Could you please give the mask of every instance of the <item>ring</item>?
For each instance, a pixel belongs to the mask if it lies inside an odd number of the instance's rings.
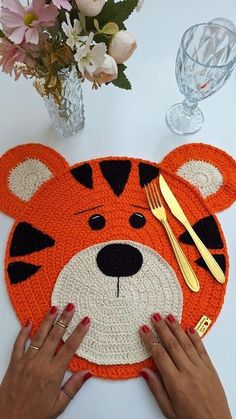
[[[29,345],[29,348],[39,351],[38,350],[41,348],[33,345]]]
[[[58,322],[57,320],[55,324],[65,329],[69,326],[62,321],[63,320],[58,320]]]
[[[157,341],[153,341],[152,345],[150,347],[150,352],[156,345],[157,347],[160,343]]]
[[[71,400],[75,397],[72,396],[68,393],[67,392],[63,387],[61,389]]]

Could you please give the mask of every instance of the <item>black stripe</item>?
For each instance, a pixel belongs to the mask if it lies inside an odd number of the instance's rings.
[[[198,222],[193,225],[193,228],[208,249],[221,249],[224,247],[218,227],[216,222],[213,216],[209,216],[199,220]],[[181,242],[186,244],[193,245],[194,243],[191,237],[188,232],[184,232],[179,238]]]
[[[120,196],[122,193],[128,181],[129,176],[131,169],[131,162],[128,160],[111,160],[107,161],[104,161],[100,163],[100,167],[103,175],[113,191],[115,195]]]
[[[86,163],[82,165],[73,169],[70,171],[72,175],[76,180],[78,182],[84,186],[89,189],[91,189],[93,188],[92,169],[90,165]]]
[[[37,272],[41,267],[27,263],[21,262],[15,262],[9,264],[7,269],[11,284],[17,284],[23,281],[24,281]]]
[[[153,180],[158,177],[159,173],[159,169],[156,167],[152,165],[144,163],[140,163],[139,166],[139,172],[140,184],[142,188]]]
[[[13,236],[10,248],[10,256],[13,257],[26,255],[38,251],[42,250],[48,247],[52,247],[56,242],[49,236],[36,229],[32,225],[25,222],[20,222],[16,227]]]
[[[213,256],[225,274],[226,270],[226,260],[224,255],[222,254],[215,254],[211,255]],[[202,257],[195,261],[195,262],[204,269],[209,271],[209,269]]]

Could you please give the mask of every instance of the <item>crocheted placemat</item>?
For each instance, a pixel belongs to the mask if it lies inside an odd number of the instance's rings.
[[[215,213],[230,206],[236,200],[236,164],[234,159],[221,150],[202,144],[190,144],[175,149],[159,164],[132,158],[116,157],[103,158],[76,164],[72,167],[55,151],[40,144],[26,144],[10,150],[0,159],[0,209],[16,220],[8,240],[5,262],[6,284],[13,306],[22,325],[29,317],[34,323],[33,334],[52,303],[62,308],[69,302],[75,303],[77,310],[64,338],[67,338],[81,318],[88,315],[92,320],[91,328],[69,366],[74,371],[83,368],[90,369],[94,375],[113,379],[135,377],[143,367],[154,366],[139,337],[139,327],[144,323],[150,324],[150,315],[157,311],[165,315],[172,313],[180,320],[184,328],[196,325],[201,317],[206,314],[214,324],[222,306],[227,284],[219,284],[211,275],[183,226],[175,219],[167,208],[168,219],[199,279],[201,290],[195,294],[186,286],[163,226],[152,215],[148,207],[143,185],[157,178],[161,171],[198,234],[222,267],[228,280],[229,265],[225,241]]]

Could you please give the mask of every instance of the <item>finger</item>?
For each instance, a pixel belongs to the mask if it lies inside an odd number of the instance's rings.
[[[76,373],[69,378],[69,379],[64,385],[60,391],[54,408],[54,414],[57,416],[64,412],[65,409],[78,392],[86,381],[93,376],[92,375],[89,371],[82,371],[78,373]]]
[[[169,355],[163,346],[158,340],[154,334],[151,330],[147,325],[143,325],[140,329],[140,333],[142,340],[152,356],[157,367],[160,372],[163,379],[165,383],[168,382],[174,378],[178,372],[174,364]]]
[[[20,360],[24,355],[25,351],[25,347],[27,340],[29,337],[30,333],[33,323],[31,320],[28,320],[25,325],[26,326],[23,326],[19,332],[14,344],[12,353],[11,360],[16,361]]]
[[[90,326],[91,321],[89,317],[85,317],[77,326],[71,335],[65,342],[61,349],[59,350],[54,359],[54,362],[58,364],[61,367],[65,369],[73,356],[77,350],[88,331]]]
[[[36,347],[40,348],[44,345],[45,340],[49,333],[52,327],[58,313],[58,308],[54,306],[52,306],[49,311],[46,315],[39,328],[32,339],[30,345]],[[40,352],[35,349],[34,349],[29,346],[28,351],[27,349],[26,355],[28,358],[32,358],[38,354]]]
[[[155,313],[152,317],[152,322],[155,330],[163,345],[167,351],[177,368],[177,369],[182,370],[190,367],[190,362],[175,336],[169,328],[164,320],[159,313]],[[169,321],[173,321],[174,317],[169,314]]]
[[[202,340],[195,329],[192,327],[190,327],[187,331],[187,333],[197,352],[200,358],[205,364],[207,366],[211,368],[215,368],[214,367],[210,358],[204,345]]]
[[[170,315],[171,316],[167,316],[167,325],[176,338],[180,345],[183,350],[189,359],[194,365],[199,366],[199,365],[201,361],[199,355],[190,339],[174,316]]]
[[[172,419],[177,418],[170,401],[169,396],[163,383],[160,377],[153,371],[148,369],[145,369],[141,371],[141,376],[145,379],[151,391],[158,403],[162,412],[163,412],[164,416]]]
[[[75,311],[75,307],[73,303],[69,303],[65,308],[62,313],[60,317],[59,317],[48,335],[42,348],[42,352],[49,356],[53,358],[55,354],[57,348],[73,316]]]

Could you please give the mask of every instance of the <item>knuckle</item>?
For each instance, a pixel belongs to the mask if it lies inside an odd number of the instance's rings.
[[[74,340],[70,339],[68,339],[65,344],[65,348],[70,352],[75,352],[76,348],[76,346]]]
[[[30,378],[31,377],[38,377],[41,373],[40,369],[41,370],[38,366],[38,363],[35,363],[33,359],[31,360],[29,360],[26,365],[25,368],[26,375]]]
[[[31,344],[37,346],[42,342],[42,335],[39,330],[34,336],[32,339]]]
[[[208,354],[204,346],[200,343],[200,344],[197,345],[197,350],[200,356],[207,356]]]
[[[60,339],[57,331],[56,330],[52,330],[50,334],[50,338],[51,342],[56,342]]]
[[[188,341],[181,342],[181,345],[184,351],[186,352],[190,352],[192,350],[193,346],[191,342],[189,341]]]
[[[175,339],[170,338],[166,343],[165,345],[168,351],[175,351],[179,350],[179,344],[177,340]]]
[[[155,329],[161,332],[165,331],[167,328],[167,326],[165,322],[164,321],[160,321],[155,324]]]
[[[164,357],[166,354],[165,348],[163,347],[161,343],[160,344],[154,347],[153,349],[153,353],[157,355],[160,359],[160,357]]]

